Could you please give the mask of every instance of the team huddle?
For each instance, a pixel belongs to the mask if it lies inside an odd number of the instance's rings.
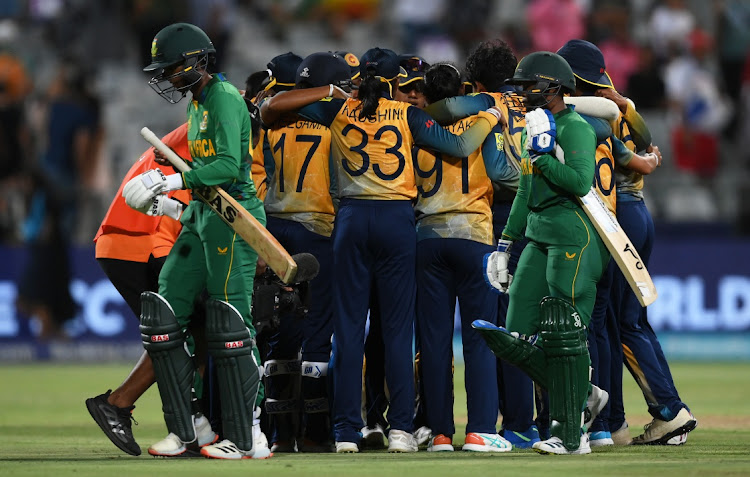
[[[151,87],[172,104],[191,93],[186,122],[163,140],[192,167],[185,172],[174,172],[160,150],[149,149],[129,171],[95,239],[97,260],[139,319],[145,354],[120,388],[86,400],[89,412],[112,442],[128,454],[140,455],[130,424],[135,401],[156,381],[169,435],[147,449],[152,456],[263,459],[282,452],[356,452],[387,447],[389,452],[453,452],[453,334],[456,303],[460,310],[468,420],[463,451],[504,452],[527,447],[543,454],[588,454],[593,446],[684,443],[698,423],[679,396],[660,346],[640,302],[610,254],[580,199],[592,189],[616,218],[646,267],[653,242],[653,223],[643,201],[643,178],[661,164],[661,155],[635,105],[615,91],[598,48],[585,40],[570,40],[556,52],[533,52],[519,61],[503,40],[482,41],[469,55],[463,73],[454,65],[374,47],[359,57],[346,51],[315,53],[303,58],[291,52],[271,58],[267,69],[249,75],[242,93],[211,66],[216,51],[203,30],[181,22],[162,29],[152,41]],[[290,254],[311,254],[317,261],[314,279],[289,284],[272,280],[257,252],[203,200],[190,200],[187,190],[203,191],[218,185],[276,238]],[[631,439],[622,402],[623,362],[637,380],[653,419],[642,434]]]

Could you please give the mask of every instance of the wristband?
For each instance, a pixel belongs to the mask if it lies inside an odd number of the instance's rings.
[[[329,84],[329,88],[328,97],[332,97],[334,92],[334,86],[333,84]]]

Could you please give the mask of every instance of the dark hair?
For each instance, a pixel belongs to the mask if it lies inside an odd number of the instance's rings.
[[[245,97],[253,99],[265,86],[270,78],[268,70],[262,70],[253,73],[248,76],[245,82],[246,89],[245,93]]]
[[[375,76],[373,71],[368,70],[366,74],[362,78],[357,97],[361,102],[361,110],[359,114],[359,119],[374,119],[377,109],[379,101],[385,88],[389,88],[388,83],[382,82],[379,78]]]
[[[442,62],[434,65],[428,68],[425,73],[425,80],[424,93],[426,98],[429,103],[433,103],[449,97],[458,96],[462,84],[460,74],[457,68],[453,65],[447,62]]]
[[[257,105],[255,105],[249,98],[244,98],[248,112],[250,117],[251,127],[251,137],[254,138],[258,137],[260,133],[261,124],[260,111]]]
[[[517,63],[517,59],[509,45],[501,39],[494,39],[482,42],[471,52],[466,62],[466,73],[470,82],[480,82],[489,92],[498,92],[503,85],[506,79],[513,77]]]
[[[576,78],[576,89],[580,90],[582,95],[587,96],[594,96],[597,91],[603,87],[594,85],[583,80],[579,78]]]

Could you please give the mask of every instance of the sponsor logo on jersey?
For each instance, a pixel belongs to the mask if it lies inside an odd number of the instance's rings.
[[[222,247],[217,247],[217,252],[218,250],[219,255],[226,255],[227,251],[228,251],[228,247],[220,248]]]
[[[199,127],[200,131],[203,132],[207,131],[208,115],[208,111],[203,111],[203,115],[202,120]]]
[[[167,334],[164,334],[160,335],[152,335],[151,338],[151,342],[164,342],[169,341],[169,335]]]
[[[496,147],[497,151],[502,151],[504,148],[504,137],[502,133],[495,133]]]
[[[435,124],[433,120],[429,120],[425,122],[425,126],[428,128],[432,127]]]
[[[565,252],[565,256],[567,260],[572,260],[576,257],[577,253],[575,253],[575,252],[571,254],[572,253]]]

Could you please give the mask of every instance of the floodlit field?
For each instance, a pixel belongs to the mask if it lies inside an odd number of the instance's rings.
[[[420,450],[417,454],[389,454],[383,451],[348,455],[277,455],[266,461],[248,461],[232,462],[201,459],[165,460],[143,455],[136,458],[122,453],[103,435],[86,410],[83,400],[119,384],[129,371],[128,365],[3,365],[0,374],[0,475],[58,476],[190,476],[194,475],[293,476],[444,476],[581,475],[750,475],[750,455],[747,444],[750,440],[750,364],[676,363],[672,369],[682,398],[689,404],[699,423],[686,445],[679,447],[626,447],[595,449],[589,456],[543,456],[530,451],[513,451],[507,454],[485,455],[459,452],[435,455]],[[157,391],[154,386],[137,405],[135,416],[139,423],[134,429],[135,437],[145,452],[148,445],[166,435]],[[642,397],[627,372],[625,403],[632,434],[636,435],[649,420]],[[457,385],[455,413],[459,433],[453,444],[462,444],[465,413],[463,385]],[[463,379],[463,368],[456,367],[457,379]]]

